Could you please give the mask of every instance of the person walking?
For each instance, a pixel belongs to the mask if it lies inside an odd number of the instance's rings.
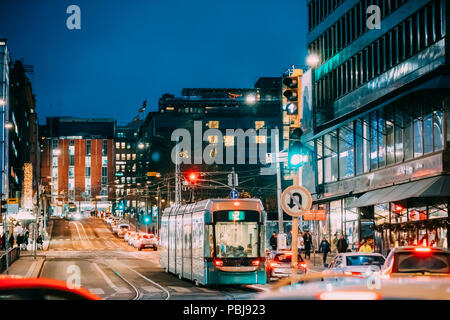
[[[28,247],[29,241],[29,231],[27,230],[25,230],[24,238],[23,239],[24,245],[24,249],[26,252]]]
[[[13,248],[14,246],[14,240],[15,242],[14,236],[12,233],[9,239],[9,248]]]
[[[338,253],[343,253],[347,252],[348,244],[343,234],[340,238],[337,242],[337,247]]]
[[[310,253],[312,242],[312,237],[308,230],[306,230],[303,237],[304,241],[305,254],[305,258],[311,259],[310,258]]]
[[[20,232],[17,236],[17,246],[20,248],[18,249],[22,249],[23,237],[22,232]]]
[[[270,241],[270,245],[272,248],[272,250],[276,251],[277,249],[277,236],[275,232],[274,231],[271,237],[269,243]]]
[[[331,251],[331,246],[329,242],[327,241],[325,237],[324,237],[322,241],[319,246],[319,253],[322,252],[323,254],[323,262],[324,266],[325,266],[328,253]]]
[[[298,246],[298,250],[299,256],[304,248],[304,241],[303,234],[300,230],[298,237],[298,243],[297,241]]]
[[[42,250],[43,248],[43,240],[41,234],[39,234],[39,235],[36,241],[37,241],[37,246],[38,250]]]
[[[359,247],[359,252],[370,253],[372,252],[372,248],[369,243],[368,241],[364,241],[364,242],[360,248]]]
[[[4,250],[5,250],[6,242],[6,237],[5,233],[3,233],[1,239],[1,249]]]

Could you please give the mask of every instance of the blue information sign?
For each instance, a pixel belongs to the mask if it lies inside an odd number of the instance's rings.
[[[239,197],[239,192],[237,190],[233,189],[230,193],[230,198],[233,199],[238,199]]]

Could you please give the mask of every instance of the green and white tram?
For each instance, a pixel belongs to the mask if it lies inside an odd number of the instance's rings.
[[[210,285],[261,284],[266,284],[265,261],[265,230],[266,214],[259,199],[211,199],[180,206],[173,206],[164,210],[161,222],[161,263],[166,272],[172,273],[181,278],[192,280],[195,284]]]

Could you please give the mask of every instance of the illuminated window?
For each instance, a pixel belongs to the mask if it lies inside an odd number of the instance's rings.
[[[133,164],[132,169],[133,172],[136,172],[136,164]]]
[[[235,144],[235,137],[233,136],[224,136],[224,140],[225,146],[226,147],[234,146]]]
[[[119,172],[120,170],[120,166],[118,165],[116,165],[116,172]]]
[[[116,142],[115,147],[117,148],[115,149],[120,149],[120,142]]]
[[[127,160],[131,160],[131,154],[127,154]]]
[[[120,160],[120,154],[116,154],[116,160]]]
[[[121,160],[126,160],[126,155],[125,154],[121,154]]]
[[[218,143],[218,136],[208,136],[208,141],[210,144],[214,143]]]
[[[209,121],[207,126],[210,128],[215,128],[215,129],[219,128],[219,121]]]
[[[136,154],[132,154],[132,160],[135,160],[136,158]]]
[[[258,144],[262,144],[266,143],[266,136],[257,136],[255,137],[256,139],[256,143]]]
[[[122,142],[121,145],[121,149],[125,149],[125,142]]]
[[[258,130],[261,128],[263,128],[265,125],[265,121],[255,121],[255,129]]]

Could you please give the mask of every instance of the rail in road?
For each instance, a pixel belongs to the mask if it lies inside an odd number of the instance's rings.
[[[63,271],[73,264],[80,266],[82,277],[81,286],[104,299],[137,300],[142,299],[156,299],[160,300],[177,299],[242,299],[251,297],[255,292],[246,288],[238,287],[213,288],[197,287],[191,282],[179,279],[175,276],[164,272],[160,265],[160,251],[138,251],[117,238],[103,220],[96,218],[90,218],[82,221],[55,221],[52,238],[49,249],[46,253],[47,258],[41,271],[41,277],[54,278],[65,281],[67,274]]]

